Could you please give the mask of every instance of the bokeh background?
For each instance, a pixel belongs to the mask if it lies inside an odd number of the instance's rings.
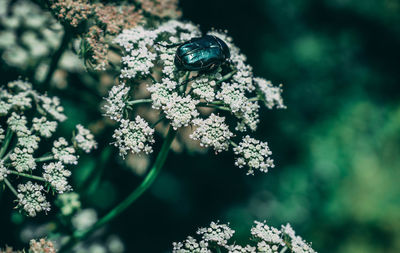
[[[400,1],[396,0],[250,0],[244,1],[222,0],[180,0],[184,19],[199,24],[204,32],[213,28],[228,30],[235,42],[248,57],[256,75],[264,77],[276,84],[283,83],[286,110],[262,111],[260,126],[254,135],[270,144],[276,165],[268,174],[245,176],[245,171],[234,167],[232,154],[228,152],[216,156],[211,152],[203,154],[186,150],[171,153],[163,171],[151,189],[121,216],[89,240],[93,242],[105,241],[108,235],[117,235],[124,244],[125,252],[166,252],[172,248],[172,242],[182,240],[188,235],[194,234],[198,226],[206,226],[212,221],[229,222],[236,231],[237,242],[247,241],[253,220],[266,220],[276,227],[289,221],[301,236],[312,243],[313,248],[320,252],[357,253],[400,252]],[[102,150],[110,141],[112,126],[101,123],[100,103],[112,81],[106,75],[87,74],[73,53],[67,52],[53,82],[53,88],[48,92],[61,97],[70,120],[60,131],[70,132],[74,124],[81,122],[99,130],[97,136]],[[60,37],[55,27],[45,32],[43,26],[32,27],[34,15],[26,16],[20,11],[17,29],[3,20],[0,26],[0,67],[1,85],[20,76],[26,77],[30,80],[40,80],[40,68],[54,49]],[[84,157],[79,167],[73,171],[75,188],[80,192],[83,206],[95,209],[100,216],[121,200],[141,181],[142,174],[121,161],[114,148],[109,148],[105,155],[98,151],[93,155]],[[46,216],[27,220],[13,210],[12,195],[8,192],[0,191],[0,245],[23,247],[28,235],[45,232],[50,225],[46,222],[57,214],[55,210]],[[28,11],[36,11],[45,21],[51,17],[32,7]],[[40,46],[29,46],[33,39],[47,42]]]

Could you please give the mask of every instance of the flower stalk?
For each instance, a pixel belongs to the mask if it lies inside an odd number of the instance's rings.
[[[12,185],[7,178],[4,178],[4,181],[5,183],[11,191],[17,198],[18,196],[18,194],[16,190]]]
[[[32,175],[20,172],[15,171],[13,170],[9,170],[10,173],[15,175],[24,177],[29,178],[35,180],[46,182],[46,180],[42,177]]]
[[[82,240],[86,238],[96,230],[109,222],[118,216],[136,201],[152,184],[160,172],[166,160],[169,150],[177,132],[171,127],[169,130],[164,142],[158,155],[153,166],[150,171],[140,185],[124,200],[107,214],[91,227],[85,230],[81,231],[76,231],[72,236],[68,238],[67,242],[61,247],[59,253],[67,252],[77,243]]]
[[[48,71],[44,80],[42,84],[43,89],[47,89],[55,71],[57,70],[58,64],[63,54],[72,38],[71,34],[73,34],[68,29],[64,28],[64,33],[59,47],[54,53],[52,56]]]

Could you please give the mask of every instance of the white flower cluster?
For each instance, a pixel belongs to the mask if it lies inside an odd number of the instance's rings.
[[[130,90],[129,86],[128,88],[123,82],[119,85],[113,86],[109,93],[107,98],[105,99],[107,103],[104,107],[105,111],[105,115],[112,119],[112,120],[119,121],[123,118],[123,113],[126,106],[126,99]]]
[[[47,164],[43,165],[43,178],[60,194],[67,192],[72,190],[72,187],[68,184],[67,177],[71,177],[71,171],[65,169],[63,164],[61,162],[57,162],[55,163],[54,162]]]
[[[32,170],[36,169],[36,163],[34,158],[32,154],[34,150],[29,150],[25,148],[21,149],[17,146],[10,155],[11,165],[19,172],[29,171]]]
[[[18,185],[18,204],[17,206],[22,208],[29,216],[34,217],[38,212],[45,211],[45,212],[50,211],[50,203],[46,201],[45,195],[43,194],[44,190],[43,186],[29,181],[25,184]]]
[[[75,150],[73,146],[69,146],[68,142],[66,141],[64,137],[60,137],[58,140],[54,141],[52,152],[54,156],[54,158],[60,161],[65,164],[72,164],[76,165],[79,157],[75,154]]]
[[[276,228],[266,225],[265,221],[261,222],[255,221],[255,225],[251,229],[252,241],[256,242],[255,246],[250,245],[242,246],[229,241],[233,238],[234,231],[229,226],[229,224],[220,224],[212,222],[209,228],[200,228],[196,233],[203,236],[198,240],[190,236],[183,242],[173,243],[173,253],[206,253],[226,251],[230,253],[273,253],[284,252],[288,250],[295,253],[317,253],[302,238],[296,235],[290,225],[282,226],[280,230]]]
[[[282,91],[281,87],[274,87],[271,82],[266,80],[262,78],[253,78],[254,81],[258,87],[263,97],[263,100],[268,108],[271,109],[275,106],[278,108],[286,108],[286,107],[283,102],[283,99],[281,95]]]
[[[249,174],[253,174],[255,169],[266,172],[273,164],[267,144],[247,137],[238,146],[232,138],[237,135],[232,133],[225,121],[225,117],[221,117],[212,112],[211,116],[204,119],[202,107],[213,108],[209,110],[220,110],[233,116],[236,120],[235,131],[243,132],[256,130],[259,122],[259,101],[263,101],[267,108],[285,108],[281,95],[282,89],[261,78],[254,77],[251,66],[246,63],[246,56],[232,43],[232,39],[224,33],[216,32],[208,33],[220,38],[226,42],[230,50],[231,57],[223,65],[212,71],[186,71],[177,69],[174,62],[177,46],[193,38],[202,36],[199,28],[189,23],[185,23],[174,20],[163,23],[154,29],[149,29],[140,26],[123,32],[113,41],[122,47],[124,54],[122,61],[123,67],[120,78],[133,80],[124,80],[131,85],[144,82],[148,84],[147,89],[150,94],[150,99],[143,99],[152,103],[152,108],[161,111],[161,118],[166,118],[175,130],[191,125],[196,127],[194,131],[190,136],[193,140],[198,140],[203,147],[213,147],[216,153],[228,150],[232,145],[237,156],[236,165],[240,167],[249,166]],[[112,88],[107,99],[106,115],[120,123],[124,120],[131,122],[130,118],[132,106],[144,102],[131,100],[133,88],[123,83]],[[120,148],[121,155],[125,156],[129,150],[135,153],[143,150],[144,142],[135,142],[139,147],[128,147],[122,141],[124,132],[118,131],[118,140],[113,144]],[[125,133],[131,132],[125,129]]]
[[[235,165],[241,168],[246,165],[249,169],[247,174],[254,174],[254,170],[259,170],[262,172],[267,172],[269,168],[273,168],[274,166],[273,160],[269,157],[272,153],[268,147],[267,143],[254,139],[247,135],[241,141],[238,146],[234,147],[234,152],[236,156]]]
[[[55,131],[57,126],[57,122],[55,121],[48,121],[46,117],[42,116],[41,118],[33,118],[32,123],[33,121],[32,128],[32,129],[38,133],[39,133],[39,135],[46,138],[50,138],[53,134]]]
[[[197,127],[190,136],[193,140],[199,140],[201,146],[209,147],[212,146],[216,153],[223,151],[228,150],[229,146],[229,142],[233,134],[229,129],[228,125],[225,122],[225,118],[216,115],[212,113],[207,119],[197,119],[193,120],[193,124]]]
[[[4,165],[4,164],[3,160],[0,160],[0,182],[4,180],[10,172]]]
[[[5,137],[4,132],[5,132],[2,128],[0,124],[0,145],[1,143]]]
[[[229,226],[229,224],[218,224],[218,222],[211,222],[210,226],[206,228],[199,228],[197,232],[197,234],[202,236],[202,240],[208,243],[215,243],[218,245],[222,246],[227,244],[229,239],[233,236],[234,232]]]
[[[180,96],[176,93],[174,93],[168,97],[168,100],[166,104],[162,106],[162,108],[166,116],[166,118],[171,120],[171,126],[176,130],[181,127],[188,126],[192,119],[193,119],[199,115],[199,113],[197,110],[196,105],[199,101],[192,99],[189,95],[184,97]]]
[[[120,128],[115,130],[113,136],[115,139],[114,146],[118,147],[121,155],[124,156],[128,154],[128,151],[135,153],[145,152],[147,154],[151,153],[153,150],[151,145],[154,141],[153,135],[154,133],[154,129],[150,128],[148,124],[144,119],[139,116],[137,116],[134,121],[124,120],[126,119],[121,120]]]
[[[315,252],[311,247],[311,246],[304,241],[300,236],[296,236],[295,233],[295,232],[289,223],[284,226],[282,224],[282,229],[281,229],[283,234],[288,237],[289,241],[290,240],[292,251],[296,253],[311,253]]]
[[[59,194],[73,190],[66,179],[72,174],[64,165],[77,164],[78,157],[76,153],[78,148],[86,152],[98,146],[91,133],[81,125],[77,126],[77,133],[73,139],[76,148],[68,143],[64,137],[60,137],[53,142],[50,152],[38,154],[41,138],[50,138],[55,133],[58,123],[66,119],[58,98],[40,94],[34,90],[29,82],[19,80],[8,83],[6,87],[0,87],[0,121],[6,123],[2,128],[0,125],[0,182],[6,184],[12,192],[16,193],[12,183],[18,179],[25,178],[42,182],[55,192]],[[41,210],[47,211],[51,208],[44,196],[44,186],[30,182],[18,185],[18,207],[24,209],[28,215],[34,216]],[[47,163],[40,166],[43,161]],[[9,176],[14,174],[16,177]]]
[[[150,70],[154,65],[153,61],[156,59],[156,54],[149,49],[153,45],[155,38],[157,34],[142,27],[139,26],[134,29],[124,31],[123,33],[116,37],[117,38],[113,41],[123,47],[127,54],[122,57],[122,61],[125,67],[121,71],[121,78],[134,78],[138,75],[144,76],[150,74]]]
[[[73,140],[79,148],[83,150],[84,152],[88,153],[92,150],[97,148],[97,143],[94,139],[94,135],[87,129],[82,126],[83,125],[78,124],[76,127],[78,131],[76,135],[74,136]]]

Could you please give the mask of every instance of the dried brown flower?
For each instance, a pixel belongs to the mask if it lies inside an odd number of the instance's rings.
[[[30,241],[30,244],[29,253],[56,253],[56,248],[55,250],[54,245],[51,241],[41,238],[43,239],[39,239],[39,241],[33,240]]]
[[[141,6],[143,10],[151,14],[152,15],[162,18],[176,18],[180,17],[182,13],[181,12],[178,8],[178,0],[137,0],[137,2],[141,3]]]
[[[0,253],[55,253],[57,252],[54,246],[53,242],[50,241],[43,238],[42,238],[37,241],[35,240],[31,240],[30,242],[30,246],[28,250],[29,251],[24,250],[20,250],[14,251],[12,247],[6,246],[7,247],[3,250],[4,249],[0,249]]]
[[[72,26],[76,27],[84,21],[89,18],[93,11],[92,5],[88,1],[84,0],[60,0],[52,2],[51,8],[55,14],[58,19],[68,23]]]

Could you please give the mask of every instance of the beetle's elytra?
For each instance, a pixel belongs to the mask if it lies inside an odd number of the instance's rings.
[[[230,52],[229,48],[225,42],[217,37],[212,35],[205,35],[205,36],[192,39],[180,45],[177,49],[174,62],[177,68],[181,70],[196,71],[210,71],[215,69],[223,63],[230,58]]]

